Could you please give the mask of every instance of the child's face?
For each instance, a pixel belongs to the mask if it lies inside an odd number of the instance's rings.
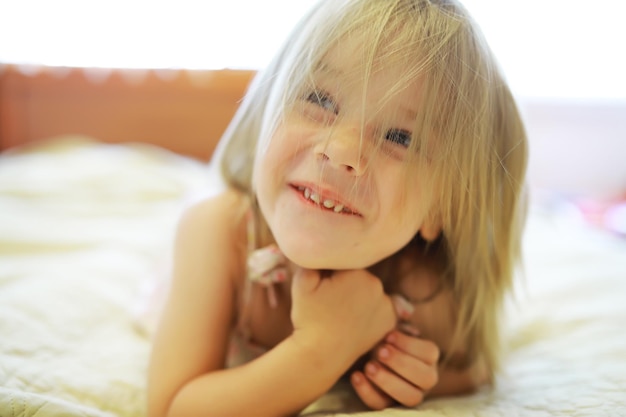
[[[365,83],[354,81],[349,72],[356,57],[347,56],[345,51],[355,50],[344,44],[341,50],[331,50],[314,76],[315,87],[304,88],[293,110],[288,111],[269,142],[258,150],[254,170],[254,183],[260,208],[278,244],[287,257],[300,266],[315,269],[350,269],[367,267],[391,255],[407,244],[424,224],[431,205],[431,197],[422,191],[427,170],[414,166],[406,166],[405,160],[411,151],[407,149],[417,110],[415,102],[421,91],[417,80],[387,100],[386,95],[397,81],[402,68],[388,68],[371,76],[364,102]]]

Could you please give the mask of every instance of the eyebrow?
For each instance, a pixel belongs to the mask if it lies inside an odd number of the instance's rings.
[[[322,73],[327,75],[338,76],[344,75],[343,71],[340,70],[329,66],[326,62],[322,61],[320,61],[314,68],[314,72],[318,71]]]
[[[410,120],[415,120],[417,117],[417,112],[415,109],[405,106],[400,106],[399,110],[405,114]]]
[[[318,64],[314,67],[314,71],[318,71],[325,75],[332,76],[344,76],[345,74],[342,70],[329,66],[325,61],[320,60]],[[416,120],[418,112],[414,108],[404,105],[399,106],[399,111],[404,114],[407,118],[411,120]]]

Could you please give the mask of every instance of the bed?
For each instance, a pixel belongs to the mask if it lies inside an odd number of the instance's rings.
[[[144,383],[151,338],[136,324],[143,293],[159,280],[167,279],[168,256],[177,219],[184,207],[211,189],[208,158],[255,72],[240,70],[191,71],[175,70],[159,71],[21,67],[6,65],[0,67],[0,322],[0,417],[56,416],[133,417],[144,416]],[[397,408],[367,413],[346,387],[339,385],[304,412],[308,415],[401,416],[626,416],[626,239],[584,221],[575,204],[552,193],[533,191],[528,225],[524,239],[525,263],[514,296],[507,304],[504,366],[493,389],[486,388],[470,396],[430,400],[413,410]]]

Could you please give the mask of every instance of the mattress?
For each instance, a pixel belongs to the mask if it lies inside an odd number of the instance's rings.
[[[167,278],[168,258],[178,217],[187,205],[215,189],[209,165],[145,144],[103,144],[86,137],[66,136],[0,154],[0,417],[53,416],[132,417],[145,415],[144,392],[150,337],[137,326],[137,310],[144,291],[155,283]],[[414,409],[397,408],[367,413],[346,386],[340,385],[305,411],[308,415],[395,416],[626,416],[626,240],[594,228],[583,222],[566,203],[534,198],[524,239],[525,262],[517,281],[515,294],[506,304],[504,365],[495,385],[468,396],[430,400]]]

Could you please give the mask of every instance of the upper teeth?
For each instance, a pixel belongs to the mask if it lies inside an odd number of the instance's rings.
[[[320,195],[308,188],[300,187],[299,186],[299,190],[303,192],[305,198],[310,200],[319,205],[323,205],[324,207],[329,209],[333,209],[334,212],[338,213],[344,211],[344,205],[341,204],[333,200],[329,199],[324,199],[322,202]]]

